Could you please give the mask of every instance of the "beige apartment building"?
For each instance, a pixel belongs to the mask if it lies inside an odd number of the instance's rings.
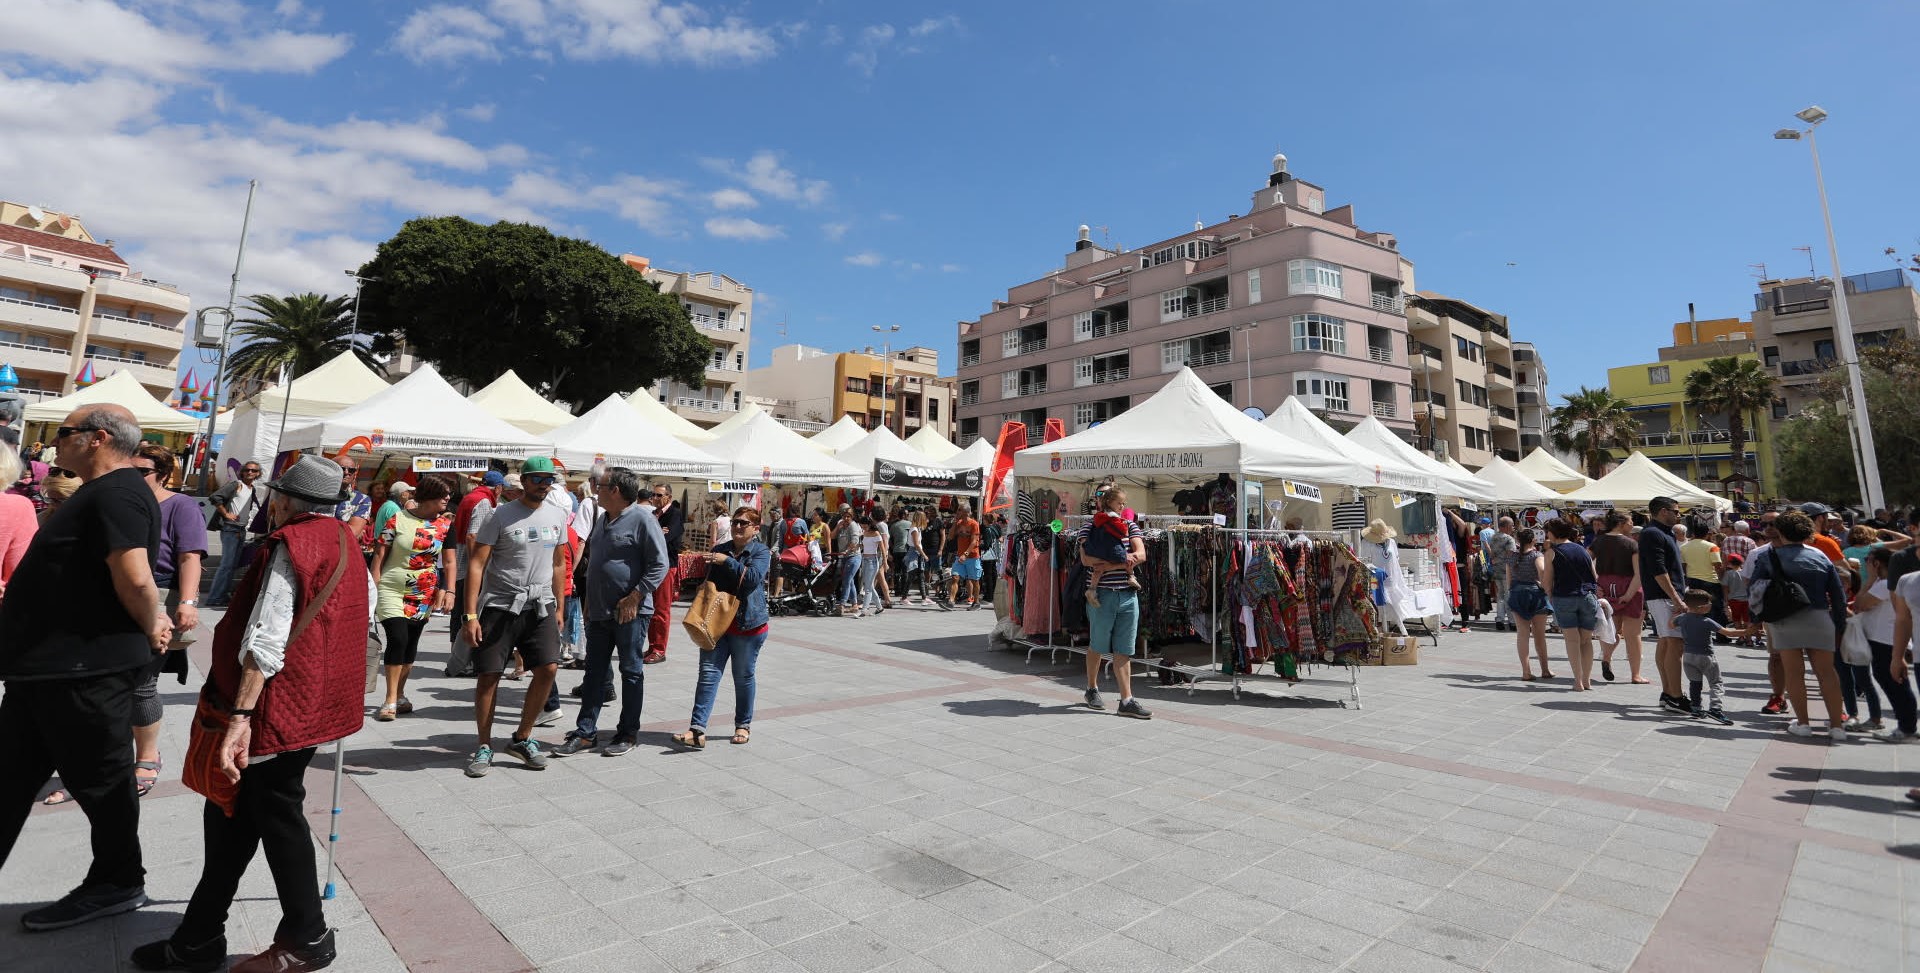
[[[1779,378],[1781,398],[1773,413],[1776,422],[1798,412],[1814,400],[1813,388],[1823,372],[1840,362],[1834,339],[1836,325],[1831,278],[1799,278],[1762,281],[1755,295],[1750,337],[1765,367]],[[1843,282],[1856,347],[1863,348],[1886,343],[1898,334],[1920,342],[1920,297],[1899,267],[1846,277]]]
[[[1519,388],[1515,354],[1506,317],[1456,298],[1422,291],[1408,302],[1407,317],[1413,343],[1413,415],[1417,446],[1476,470],[1498,456],[1514,462],[1523,456]],[[1528,379],[1538,381],[1535,399],[1544,399],[1544,374],[1532,367]],[[1538,354],[1529,345],[1532,366],[1538,366]]]
[[[663,381],[650,389],[660,402],[688,420],[705,427],[716,426],[744,406],[754,290],[718,272],[680,273],[651,267],[649,258],[623,254],[620,259],[681,302],[695,327],[713,343],[713,354],[701,386],[690,386],[674,381]]]
[[[113,240],[96,241],[77,218],[19,203],[0,201],[0,362],[11,364],[20,377],[19,393],[28,398],[50,398],[73,391],[75,380],[90,359],[97,379],[121,370],[133,374],[148,390],[164,400],[175,388],[178,361],[186,340],[190,297],[174,286],[139,275],[113,248]]]
[[[1513,365],[1517,407],[1519,414],[1519,452],[1523,457],[1536,448],[1551,448],[1550,440],[1552,403],[1549,399],[1548,370],[1534,343],[1517,341],[1512,344]]]
[[[1351,423],[1371,414],[1411,439],[1414,431],[1405,303],[1414,272],[1391,234],[1360,229],[1351,205],[1327,209],[1325,190],[1289,175],[1284,156],[1276,156],[1268,184],[1254,193],[1249,211],[1139,249],[1095,245],[1086,226],[1061,270],[1012,288],[977,320],[961,322],[957,443],[994,434],[1005,419],[1022,420],[1037,443],[1047,418],[1060,418],[1074,432],[1118,415],[1157,391],[1180,367],[1190,367],[1234,406],[1270,412],[1292,394],[1336,423]]]
[[[869,430],[884,425],[905,439],[927,426],[935,427],[944,438],[955,439],[955,378],[940,376],[937,350],[921,346],[877,354],[871,346],[860,352],[833,353],[805,345],[789,344],[774,349],[770,366],[749,371],[748,382],[755,394],[775,400],[771,412],[788,425],[831,423],[848,414]]]

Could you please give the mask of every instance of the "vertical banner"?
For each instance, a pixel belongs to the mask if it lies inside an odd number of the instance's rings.
[[[982,513],[990,513],[1011,508],[1015,503],[1009,480],[1014,463],[1015,454],[1026,445],[1026,427],[1022,422],[1006,421],[1000,433],[983,501]]]
[[[1064,420],[1060,418],[1050,418],[1045,421],[1043,443],[1051,443],[1066,437],[1066,432]]]

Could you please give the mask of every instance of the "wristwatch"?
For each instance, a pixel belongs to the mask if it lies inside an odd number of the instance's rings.
[[[467,613],[463,615],[463,621],[479,621],[480,615],[475,613]]]
[[[197,599],[187,599],[179,602],[178,605],[181,607],[197,607]]]
[[[229,714],[231,716],[252,718],[255,714],[256,708],[236,708],[231,710]]]

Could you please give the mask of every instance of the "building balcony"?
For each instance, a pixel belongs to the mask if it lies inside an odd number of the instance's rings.
[[[1393,419],[1398,417],[1396,402],[1374,401],[1372,405],[1372,414],[1377,417],[1385,419]]]
[[[1443,398],[1437,396],[1429,401],[1415,401],[1413,408],[1415,416],[1430,415],[1437,420],[1447,418],[1449,413],[1447,401]]]
[[[0,363],[11,364],[18,370],[27,370],[56,373],[64,377],[71,372],[71,356],[66,348],[0,341]]]
[[[177,368],[173,362],[159,362],[98,353],[86,357],[95,364],[96,376],[103,378],[115,371],[124,370],[129,372],[145,386],[172,390],[177,380]]]
[[[0,324],[55,332],[70,336],[78,330],[79,317],[76,310],[58,305],[4,297],[0,297]]]
[[[1169,362],[1163,371],[1177,371],[1179,367],[1184,366],[1197,370],[1208,367],[1231,363],[1233,359],[1233,353],[1231,349],[1220,349],[1220,350],[1198,354],[1189,355],[1180,360]]]
[[[959,361],[959,367],[964,368],[975,366],[980,363],[981,357],[978,351],[974,353],[962,356]]]
[[[963,407],[977,405],[980,399],[978,392],[960,394],[958,401],[958,405]]]
[[[1405,311],[1405,302],[1403,296],[1374,293],[1371,296],[1371,304],[1377,310],[1398,314]]]
[[[1512,371],[1508,366],[1498,363],[1488,363],[1487,368],[1489,387],[1507,390],[1515,390],[1515,384]]]
[[[1422,342],[1417,342],[1410,345],[1409,364],[1414,371],[1421,372],[1441,369],[1443,362],[1443,356],[1441,351],[1438,347]]]
[[[1091,377],[1091,382],[1096,385],[1124,381],[1130,377],[1130,367],[1109,368],[1103,371],[1095,371]]]
[[[1044,394],[1048,389],[1048,383],[1044,380],[1035,382],[1023,383],[1003,388],[1003,398],[1022,397]]]
[[[134,304],[144,304],[183,314],[190,310],[192,303],[190,297],[182,292],[173,284],[134,277],[113,277],[102,275],[95,280],[96,293],[101,297],[112,299],[116,303],[124,301]]]
[[[1504,430],[1517,431],[1518,427],[1517,421],[1510,410],[1503,410],[1496,408],[1489,413],[1489,424],[1491,428]]]
[[[185,340],[180,324],[168,324],[108,314],[94,314],[89,331],[96,337],[125,341],[179,351]]]
[[[826,423],[799,419],[775,418],[778,423],[804,435],[811,435],[823,431],[830,426]]]
[[[671,404],[676,408],[704,414],[725,414],[737,411],[728,401],[707,399],[703,397],[681,396],[672,397]]]
[[[1023,355],[1044,350],[1048,347],[1048,340],[1043,337],[1038,339],[1023,342],[1014,348],[1013,355]]]
[[[1832,362],[1820,359],[1783,360],[1779,364],[1781,377],[1815,377],[1825,372],[1832,366]]]
[[[1367,351],[1370,360],[1377,363],[1390,365],[1394,363],[1391,348],[1369,345]]]

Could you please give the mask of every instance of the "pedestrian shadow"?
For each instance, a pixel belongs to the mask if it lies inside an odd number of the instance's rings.
[[[1821,789],[1793,789],[1776,795],[1774,799],[1783,803],[1834,807],[1874,814],[1900,814],[1913,817],[1917,807],[1911,802],[1903,799],[1898,801],[1872,795]]]
[[[953,715],[980,717],[1016,717],[1050,715],[1070,715],[1080,712],[1092,713],[1093,711],[1081,706],[1069,704],[1045,705],[1028,700],[1015,699],[950,700],[942,705]]]
[[[349,746],[344,752],[345,773],[364,775],[368,773],[414,771],[464,758],[474,738],[472,734],[447,733],[421,739],[384,741],[377,746],[362,749]]]
[[[1912,786],[1915,775],[1911,772],[1861,770],[1849,768],[1834,768],[1816,769],[1808,767],[1781,767],[1770,775],[1779,780],[1810,783],[1821,781],[1832,781],[1871,787],[1897,787],[1903,789]],[[1920,810],[1920,805],[1915,805],[1916,810]]]

